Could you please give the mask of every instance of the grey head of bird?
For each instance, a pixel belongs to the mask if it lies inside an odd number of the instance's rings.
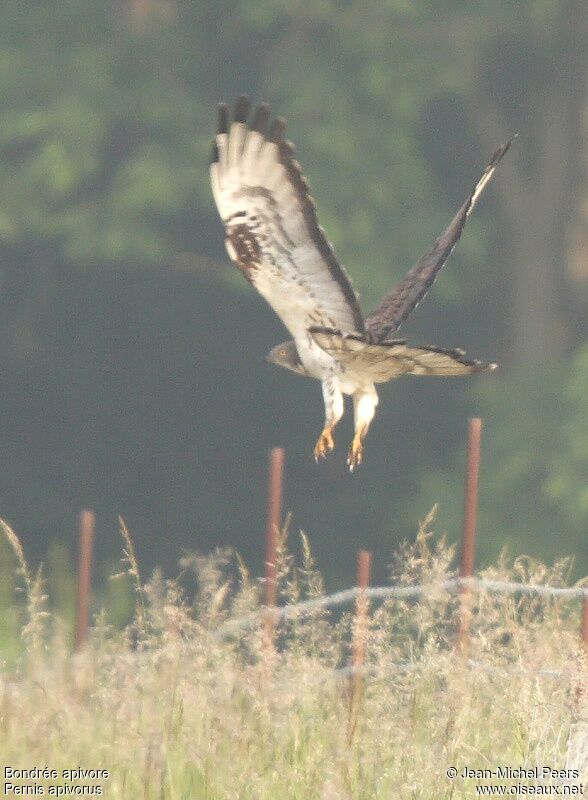
[[[265,360],[269,363],[288,369],[298,374],[305,375],[307,374],[299,355],[294,341],[287,341],[273,347],[269,353],[265,356]]]

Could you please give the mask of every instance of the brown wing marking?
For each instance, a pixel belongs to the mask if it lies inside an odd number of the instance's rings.
[[[260,245],[252,229],[247,224],[240,224],[232,227],[226,241],[226,246],[230,256],[236,263],[246,278],[251,282],[252,278],[251,273],[260,266],[262,259],[262,254]]]
[[[213,147],[210,174],[214,198],[224,224],[227,250],[241,271],[269,303],[296,339],[306,338],[309,325],[331,325],[346,331],[364,331],[363,319],[357,299],[345,270],[338,261],[318,221],[314,202],[309,192],[308,184],[294,158],[294,147],[285,138],[285,122],[279,118],[270,123],[270,109],[266,104],[260,105],[247,125],[250,107],[247,98],[241,97],[237,102],[232,120],[226,105],[219,105],[218,126]]]

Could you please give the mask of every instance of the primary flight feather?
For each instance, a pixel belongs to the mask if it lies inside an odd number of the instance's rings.
[[[467,219],[498,164],[511,145],[512,139],[497,151],[452,221],[427,252],[370,315],[364,319],[354,290],[319,222],[308,185],[294,156],[294,146],[285,139],[285,121],[279,117],[270,123],[270,107],[264,103],[255,110],[249,123],[250,105],[245,95],[237,99],[231,120],[227,105],[220,104],[210,172],[213,195],[225,228],[227,252],[244,275],[267,300],[294,338],[273,348],[266,360],[321,381],[325,408],[325,423],[314,450],[315,459],[325,456],[334,446],[333,431],[344,410],[343,394],[353,396],[355,428],[347,462],[353,470],[363,459],[363,443],[379,400],[374,386],[403,374],[449,376],[491,371],[497,366],[466,359],[462,350],[412,346],[391,337],[424,296],[459,239]]]

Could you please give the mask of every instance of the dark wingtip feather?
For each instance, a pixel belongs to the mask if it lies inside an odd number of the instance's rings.
[[[513,143],[518,137],[518,132],[512,136],[510,140],[500,147],[493,155],[488,166],[492,167],[496,166],[503,157],[508,151]]]
[[[286,126],[286,120],[282,117],[277,117],[272,124],[268,138],[271,141],[277,144],[279,144],[284,141]]]
[[[280,158],[283,164],[291,170],[291,176],[293,181],[297,184],[299,179],[301,182],[303,179],[301,175],[294,176],[293,172],[297,172],[295,167],[292,163],[296,152],[293,143],[287,140],[281,140],[279,143]]]
[[[211,151],[211,164],[213,163],[217,163],[219,160],[219,154],[218,147],[216,141],[213,141]]]
[[[229,118],[229,110],[227,104],[221,102],[218,106],[217,127],[217,134],[225,134],[228,132]]]
[[[271,113],[269,104],[265,103],[261,103],[256,109],[254,113],[250,128],[253,131],[261,133],[263,135],[265,132]]]
[[[240,123],[245,123],[250,109],[250,102],[248,96],[242,93],[237,99],[235,104],[234,115],[234,121]]]

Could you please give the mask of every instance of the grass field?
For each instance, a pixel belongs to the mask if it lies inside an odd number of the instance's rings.
[[[396,599],[371,607],[366,641],[367,678],[354,682],[335,671],[348,664],[355,609],[336,614],[322,611],[281,624],[272,645],[263,621],[236,636],[218,636],[220,624],[260,610],[261,585],[250,579],[238,558],[229,552],[183,559],[179,580],[166,582],[158,574],[143,584],[127,539],[125,569],[132,582],[137,606],[132,624],[118,631],[103,614],[97,615],[86,648],[72,657],[66,626],[48,610],[41,580],[31,576],[15,534],[4,528],[16,558],[25,614],[20,655],[2,667],[0,678],[0,759],[3,769],[56,769],[58,777],[8,779],[3,771],[3,784],[31,787],[26,794],[9,789],[5,796],[39,797],[38,787],[59,796],[209,800],[290,798],[300,800],[420,798],[432,799],[476,797],[476,786],[517,786],[516,777],[447,778],[447,770],[512,768],[569,770],[567,780],[553,774],[523,783],[544,795],[556,788],[577,795],[588,776],[588,729],[584,683],[585,660],[578,637],[579,603],[546,598],[476,594],[472,608],[471,640],[465,653],[454,644],[458,603],[454,594],[437,591],[416,602]],[[427,521],[412,544],[403,546],[393,559],[389,577],[395,584],[436,583],[453,576],[454,551],[429,533]],[[283,544],[278,567],[282,603],[320,596],[324,587],[303,537],[297,562]],[[569,564],[564,561],[550,568],[521,557],[509,565],[504,560],[483,573],[484,577],[565,585]],[[108,770],[108,777],[68,776],[62,769]]]

